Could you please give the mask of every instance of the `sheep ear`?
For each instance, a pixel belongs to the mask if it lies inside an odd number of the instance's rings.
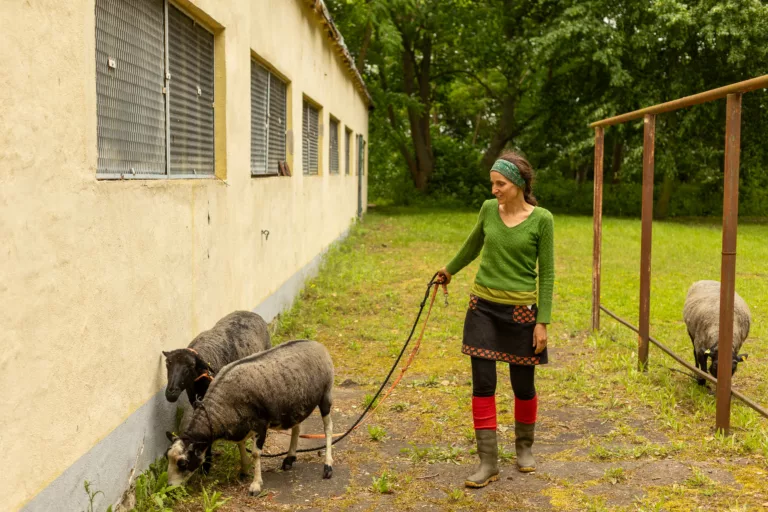
[[[203,443],[199,444],[194,445],[194,451],[195,455],[199,458],[202,458],[208,446],[207,444]]]
[[[166,431],[166,436],[170,442],[174,442],[179,438],[175,434],[168,431]]]
[[[709,355],[711,354],[711,350],[709,349],[708,349],[704,351],[704,354]]]
[[[739,362],[743,362],[748,359],[748,354],[739,354],[737,360]]]
[[[163,356],[167,357],[166,358],[168,357],[170,353],[165,351],[162,351]]]

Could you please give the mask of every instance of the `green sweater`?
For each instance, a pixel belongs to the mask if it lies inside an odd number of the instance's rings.
[[[496,199],[485,201],[480,211],[477,223],[459,251],[446,267],[449,274],[454,275],[471,262],[483,251],[482,259],[475,281],[476,285],[490,289],[508,292],[536,292],[538,278],[538,323],[550,323],[551,316],[554,278],[554,261],[553,220],[552,214],[544,208],[536,207],[525,221],[511,228],[504,224],[498,211],[499,205]],[[538,260],[539,267],[538,276],[536,266]]]

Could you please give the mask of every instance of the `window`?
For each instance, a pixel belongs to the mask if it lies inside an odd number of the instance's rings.
[[[286,161],[286,119],[287,85],[264,66],[251,59],[251,175],[278,175],[280,162]]]
[[[351,143],[352,131],[346,128],[345,133],[345,149],[346,153],[345,170],[345,174],[349,176],[351,169]]]
[[[329,170],[330,174],[339,174],[340,170],[339,159],[339,123],[335,118],[330,118],[329,123]]]
[[[188,16],[165,0],[96,0],[96,74],[98,153],[97,176],[108,179],[212,176],[214,172],[214,36]]]
[[[213,103],[214,73],[213,64],[214,58],[213,35],[175,7],[168,4],[168,51],[170,75],[168,96],[170,116],[170,174],[175,175],[195,176],[199,174],[212,176],[214,172],[214,120]]]
[[[319,174],[318,144],[319,138],[319,111],[307,101],[303,101],[303,108],[303,173],[307,175],[315,175]]]
[[[365,171],[364,170],[365,143],[365,142],[362,134],[357,136],[358,147],[358,151],[357,174],[359,175],[363,175]]]

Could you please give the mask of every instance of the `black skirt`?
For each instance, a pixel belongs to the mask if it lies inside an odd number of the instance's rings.
[[[533,343],[533,335],[536,322],[537,306],[522,306],[499,304],[471,295],[464,325],[462,353],[475,357],[506,362],[516,365],[535,365],[546,364],[548,360],[546,347],[540,354],[535,354]]]

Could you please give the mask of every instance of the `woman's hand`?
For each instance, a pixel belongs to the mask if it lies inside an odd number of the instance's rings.
[[[437,275],[438,283],[445,285],[448,285],[450,282],[452,277],[450,273],[446,270],[446,267],[444,267],[438,271],[438,277]]]
[[[547,346],[547,342],[548,338],[547,333],[547,324],[537,323],[534,329],[533,342],[533,346],[535,350],[535,354],[540,354]]]

